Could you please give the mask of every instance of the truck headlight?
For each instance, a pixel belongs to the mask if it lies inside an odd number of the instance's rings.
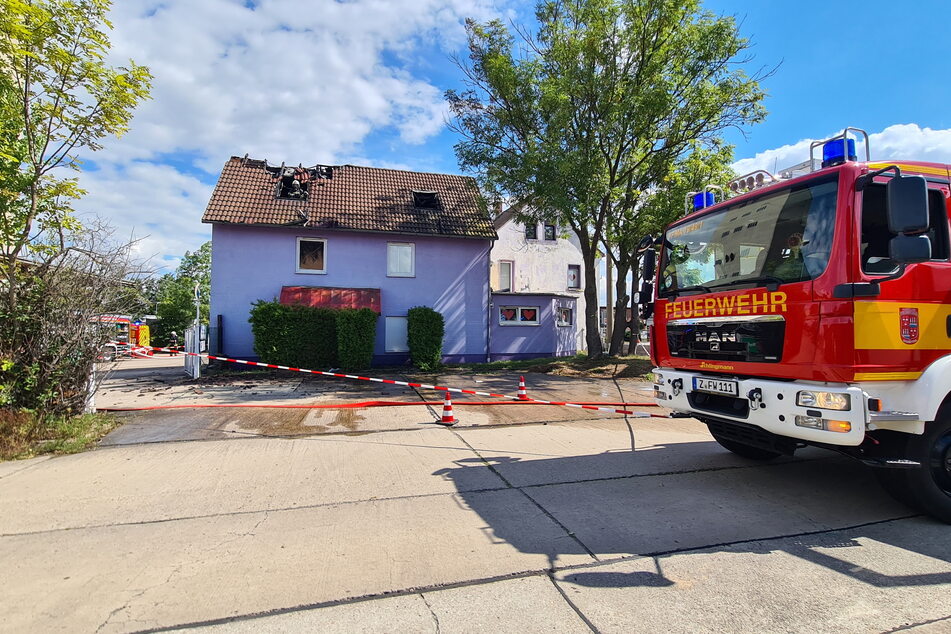
[[[816,407],[821,409],[838,410],[850,410],[850,395],[846,394],[820,391],[799,391],[797,394],[797,405],[805,407]]]

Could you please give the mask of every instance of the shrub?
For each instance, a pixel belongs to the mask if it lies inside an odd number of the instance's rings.
[[[263,362],[306,368],[319,368],[337,365],[337,343],[335,314],[339,311],[305,306],[287,306],[274,301],[261,300],[253,304],[249,319],[254,337],[254,351]]]
[[[367,368],[371,365],[375,338],[377,313],[370,309],[347,309],[338,311],[336,316],[337,332],[338,359],[341,367],[349,369],[358,369]]]
[[[423,370],[433,370],[441,366],[444,331],[444,319],[442,314],[431,308],[420,306],[411,308],[408,312],[408,345],[412,362],[417,367]]]

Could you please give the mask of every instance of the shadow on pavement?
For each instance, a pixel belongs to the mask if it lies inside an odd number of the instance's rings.
[[[920,531],[896,530],[890,520],[913,518],[914,512],[886,496],[867,468],[831,453],[824,457],[767,464],[748,462],[736,467],[735,457],[724,453],[723,466],[691,471],[688,458],[708,443],[680,443],[651,449],[667,453],[669,468],[664,472],[638,473],[639,452],[615,452],[592,455],[536,459],[507,456],[463,460],[434,474],[461,483],[469,481],[473,470],[489,470],[531,501],[562,530],[560,537],[547,539],[518,530],[521,525],[484,494],[457,486],[461,499],[486,522],[486,531],[496,541],[504,540],[522,552],[546,554],[554,567],[560,556],[588,554],[601,561],[637,556],[661,557],[676,553],[721,551],[769,554],[778,550],[875,587],[896,586],[931,586],[951,583],[951,543],[947,527],[924,517],[913,520]],[[672,586],[657,564],[657,572],[624,573],[590,570],[567,575],[565,579],[586,587]],[[904,565],[896,569],[862,562],[860,555],[870,541],[931,560],[923,569]],[[597,474],[625,470],[632,475],[600,478]],[[513,485],[512,480],[542,484]],[[593,479],[577,479],[588,472]]]

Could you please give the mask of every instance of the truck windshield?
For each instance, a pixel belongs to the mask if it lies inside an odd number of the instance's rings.
[[[659,293],[663,295],[689,291],[711,292],[720,287],[732,287],[744,284],[784,283],[814,279],[824,271],[828,263],[834,232],[837,186],[837,176],[833,175],[769,193],[761,197],[714,212],[670,228],[665,235]]]

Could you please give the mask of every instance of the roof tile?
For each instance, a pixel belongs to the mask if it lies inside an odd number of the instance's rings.
[[[414,172],[347,165],[330,167],[330,177],[311,180],[306,201],[277,198],[277,180],[265,161],[233,157],[225,165],[203,217],[202,222],[280,226],[301,226],[324,229],[380,232],[490,239],[498,238],[492,222],[480,201],[480,196],[472,178],[455,175]],[[412,191],[435,191],[438,195],[438,209],[415,208]]]

